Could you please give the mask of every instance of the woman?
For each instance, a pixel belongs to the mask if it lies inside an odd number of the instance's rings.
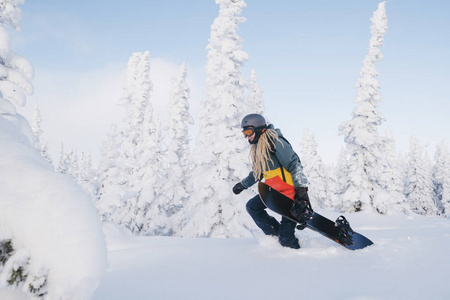
[[[304,213],[312,213],[307,192],[307,179],[303,172],[303,168],[298,157],[279,129],[275,129],[272,124],[268,125],[262,115],[256,114],[251,114],[244,117],[241,123],[244,135],[252,146],[250,152],[253,168],[247,177],[233,187],[233,193],[238,194],[264,178],[266,184],[290,198],[295,202],[292,212],[301,220]],[[298,249],[300,248],[298,240],[295,236],[295,229],[296,223],[282,216],[281,224],[271,216],[267,214],[265,206],[258,195],[249,200],[246,206],[248,212],[255,222],[258,227],[267,235],[271,235],[278,236],[279,241],[282,246]]]

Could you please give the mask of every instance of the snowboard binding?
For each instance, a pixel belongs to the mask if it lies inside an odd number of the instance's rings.
[[[349,222],[347,221],[345,217],[341,215],[337,219],[335,223],[336,229],[336,238],[338,242],[348,245],[353,245],[353,236],[352,236],[354,232],[350,226]]]
[[[301,230],[305,228],[306,226],[306,221],[310,220],[313,216],[313,211],[310,204],[306,202],[294,202],[291,209],[290,210],[291,214],[302,224],[297,226],[304,226]]]

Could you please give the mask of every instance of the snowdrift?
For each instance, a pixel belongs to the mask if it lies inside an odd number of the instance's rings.
[[[89,299],[106,270],[107,264],[106,241],[94,205],[91,200],[69,176],[57,173],[53,169],[31,145],[29,125],[21,116],[0,116],[0,242],[10,241],[14,250],[8,255],[9,258],[3,266],[0,262],[0,287],[6,287],[13,273],[21,267],[23,279],[16,284],[29,294],[31,287],[40,290],[31,295],[46,293],[46,299]]]

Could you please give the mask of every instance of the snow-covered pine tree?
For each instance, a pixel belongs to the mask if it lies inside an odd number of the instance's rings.
[[[143,53],[139,52],[133,53],[128,62],[127,76],[122,103],[126,110],[125,128],[122,133],[121,154],[121,159],[124,165],[125,171],[129,178],[127,182],[130,187],[134,187],[135,184],[140,182],[139,174],[135,174],[141,172],[141,166],[138,162],[141,156],[142,146],[142,140],[145,115],[146,109],[149,102],[150,94],[152,90],[152,84],[149,78],[150,66],[150,53],[147,51]]]
[[[240,16],[242,10],[246,5],[244,0],[215,0],[220,7],[218,16],[211,27],[207,58],[205,92],[205,97],[202,103],[203,108],[199,115],[200,128],[193,153],[195,167],[192,176],[193,193],[187,206],[189,213],[189,221],[183,230],[183,235],[194,236],[229,237],[250,236],[250,232],[247,228],[252,226],[245,211],[245,202],[241,196],[237,197],[231,193],[232,186],[248,174],[250,168],[248,158],[248,146],[240,131],[240,121],[247,112],[244,99],[244,78],[239,69],[249,57],[242,49],[242,38],[237,35],[238,24],[246,20]]]
[[[96,205],[100,216],[103,221],[114,221],[118,212],[123,210],[123,205],[122,200],[125,196],[126,192],[126,181],[124,177],[125,174],[121,171],[125,168],[121,167],[119,136],[117,125],[112,124],[106,141],[102,143],[101,150],[101,158],[98,169],[100,186],[98,193],[98,199]]]
[[[53,164],[52,161],[50,154],[48,153],[48,149],[47,144],[43,144],[41,140],[41,138],[43,131],[41,126],[42,124],[42,118],[38,105],[35,106],[35,111],[33,115],[32,126],[32,131],[35,139],[34,140],[35,147],[47,161],[51,164]]]
[[[406,198],[403,192],[402,165],[398,160],[399,158],[396,152],[395,145],[395,141],[391,131],[387,128],[386,135],[383,139],[384,147],[384,165],[382,167],[383,171],[380,175],[379,179],[379,183],[382,188],[375,196],[373,202],[373,206],[379,213],[384,214],[391,210],[401,211],[406,213],[409,209],[409,207],[406,203]]]
[[[442,207],[442,214],[447,217],[450,217],[450,154],[444,142],[442,142],[441,146],[443,154],[440,154],[444,157],[446,156],[446,158],[442,158],[446,163],[443,163],[447,166],[441,170],[443,173],[441,181],[442,187],[440,197],[441,195],[440,199]]]
[[[67,175],[70,167],[70,162],[69,158],[64,149],[64,145],[62,142],[60,145],[60,150],[59,161],[56,171]]]
[[[325,203],[324,208],[324,209],[331,210],[339,210],[340,208],[340,204],[338,190],[338,182],[336,176],[336,166],[332,165],[325,165],[324,168],[327,184],[328,197],[329,197]]]
[[[370,28],[372,36],[370,40],[368,53],[364,59],[363,66],[360,72],[360,77],[357,82],[358,93],[355,102],[359,104],[354,108],[352,120],[342,123],[339,128],[340,134],[345,136],[347,162],[349,166],[349,173],[347,174],[348,186],[347,190],[342,194],[343,209],[350,212],[355,211],[365,210],[373,207],[373,200],[375,196],[382,187],[380,186],[379,179],[383,164],[383,144],[376,128],[386,119],[378,109],[378,104],[382,100],[378,91],[380,87],[377,79],[378,73],[375,68],[375,63],[383,57],[381,52],[378,47],[383,46],[383,37],[387,29],[387,20],[385,8],[385,2],[381,2],[371,18],[372,24]]]
[[[265,111],[265,107],[264,102],[262,96],[262,91],[259,85],[256,71],[252,69],[251,74],[248,85],[249,91],[249,93],[247,99],[248,110],[249,112],[264,115]]]
[[[415,136],[412,136],[410,142],[410,149],[408,155],[408,162],[404,193],[406,196],[408,204],[413,212],[423,215],[432,215],[436,213],[436,207],[433,198],[433,188],[430,163],[429,159],[423,148],[417,140]]]
[[[185,221],[185,217],[182,208],[192,193],[192,188],[189,183],[193,166],[191,158],[189,127],[195,122],[189,112],[189,107],[190,89],[187,83],[187,70],[186,63],[183,63],[180,68],[178,74],[173,78],[172,83],[171,100],[169,104],[169,126],[168,131],[169,143],[166,156],[166,161],[168,172],[161,191],[160,199],[162,211],[161,216],[159,216],[166,225],[162,224],[165,232],[163,234],[170,235],[179,233]]]
[[[40,139],[43,132],[42,127],[41,129],[42,119],[41,114],[38,105],[36,105],[35,108],[32,121],[32,131],[34,135],[35,139],[34,140],[35,148],[40,151],[42,147]]]
[[[443,215],[447,217],[450,217],[450,176],[447,176],[445,179],[443,186],[442,197],[441,201],[443,206]]]
[[[76,150],[72,149],[67,153],[68,162],[69,161],[67,173],[68,174],[72,176],[72,178],[74,178],[77,183],[78,181],[79,175],[79,171],[78,154]]]
[[[343,210],[343,202],[342,204],[343,194],[349,189],[350,183],[348,179],[349,169],[347,161],[347,152],[345,148],[341,148],[338,156],[337,163],[334,169],[334,173],[336,180],[336,187],[335,191],[339,199],[337,204],[336,202],[334,207],[339,210]]]
[[[85,192],[89,195],[94,199],[98,192],[97,180],[97,176],[96,171],[92,164],[92,161],[90,152],[87,153],[83,152],[81,154],[79,166],[78,182]]]
[[[304,129],[303,139],[301,143],[302,160],[302,164],[304,168],[304,172],[309,181],[309,197],[313,207],[317,206],[329,209],[331,204],[328,192],[327,178],[325,172],[321,157],[320,156],[317,151],[317,144],[313,134],[310,134],[308,129]]]
[[[154,167],[147,158],[155,154],[149,147],[147,139],[149,133],[147,129],[151,125],[147,123],[152,117],[145,116],[152,113],[152,109],[149,101],[152,88],[152,84],[149,77],[150,71],[150,53],[147,51],[142,52],[133,53],[128,62],[127,77],[126,83],[124,88],[123,105],[126,107],[127,113],[125,121],[126,124],[121,136],[122,138],[120,152],[121,177],[125,179],[126,192],[122,201],[121,210],[115,210],[116,214],[112,217],[115,222],[126,225],[129,229],[135,233],[141,233],[145,225],[146,221],[144,217],[148,208],[148,203],[153,202],[154,193],[146,190],[144,199],[140,196],[143,188],[149,188],[153,189],[154,185],[144,186],[143,177],[148,171],[156,175],[159,169],[150,170],[148,169]]]
[[[142,227],[139,233],[147,235],[167,235],[173,232],[170,222],[166,217],[165,204],[166,199],[162,194],[163,183],[167,177],[167,169],[164,164],[164,160],[166,149],[164,140],[163,127],[161,121],[158,117],[154,117],[152,111],[152,107],[150,103],[147,107],[147,111],[145,120],[144,133],[142,144],[145,150],[142,156],[142,166],[145,171],[142,175],[142,186],[137,199],[136,218],[134,222],[136,227]]]
[[[433,198],[436,205],[438,214],[442,214],[444,210],[444,203],[449,199],[444,199],[446,183],[450,180],[450,159],[449,152],[443,140],[438,146],[437,144],[434,159],[435,162],[433,168],[432,172],[433,184],[434,187],[433,192]]]
[[[11,115],[16,115],[16,105],[23,106],[26,104],[26,94],[33,94],[33,87],[31,81],[34,75],[34,71],[32,65],[25,59],[11,50],[11,39],[6,27],[11,26],[14,30],[19,30],[19,21],[21,17],[21,11],[18,5],[24,1],[10,0],[2,0],[0,7],[0,114]]]

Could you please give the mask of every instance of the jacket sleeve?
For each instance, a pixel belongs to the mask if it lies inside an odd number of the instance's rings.
[[[256,180],[254,176],[253,171],[251,171],[248,176],[241,181],[242,185],[246,188],[248,188],[255,184],[256,182]]]
[[[308,181],[303,171],[303,167],[301,163],[299,158],[290,145],[286,142],[280,139],[280,141],[276,143],[276,155],[280,163],[292,176],[294,187],[295,188],[303,187],[307,187]]]

